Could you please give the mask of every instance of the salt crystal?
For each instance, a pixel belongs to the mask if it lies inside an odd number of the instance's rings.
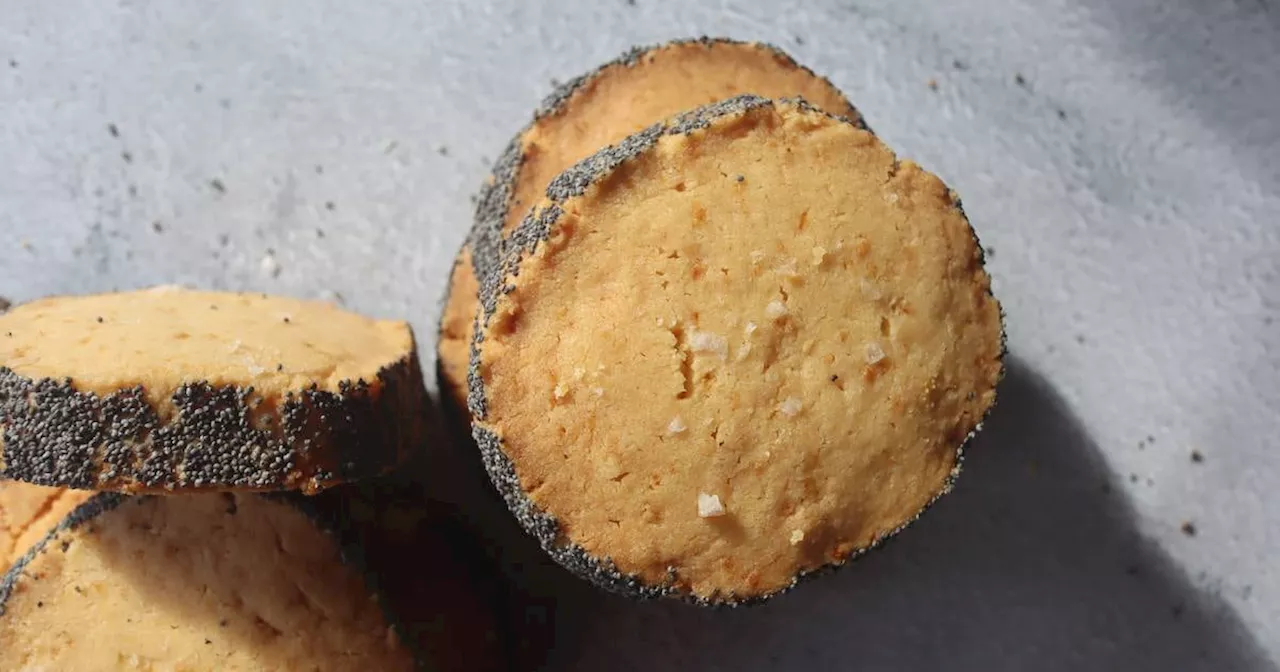
[[[892,204],[898,202],[899,198],[898,194],[894,192],[887,192],[884,196],[885,202]]]
[[[752,264],[758,264],[762,262],[766,255],[763,251],[756,250],[751,252],[750,256]]]
[[[788,397],[778,405],[778,410],[785,415],[789,417],[793,417],[799,413],[802,408],[802,402],[798,399],[794,397]]]
[[[757,325],[754,321],[749,321],[745,324],[744,329],[745,333],[748,335],[752,334],[757,329]]]
[[[677,434],[683,432],[688,428],[681,417],[677,415],[670,422],[667,428],[668,434]]]
[[[776,320],[788,314],[788,308],[783,302],[776,300],[769,302],[765,309],[765,313],[766,317]]]
[[[699,493],[697,498],[698,516],[704,518],[725,516],[725,510],[718,495],[703,493]]]
[[[791,545],[797,545],[803,541],[805,537],[804,531],[800,529],[796,529],[791,532],[790,541]]]
[[[813,256],[813,266],[820,266],[824,261],[827,254],[827,250],[824,247],[818,246],[813,248],[812,252]]]
[[[601,387],[596,387],[592,389],[592,393],[597,397],[603,397],[605,390]]]
[[[865,357],[866,355],[866,362],[870,365],[874,365],[885,359],[886,355],[883,349],[877,342],[867,343]]]
[[[709,332],[700,332],[696,331],[691,333],[689,341],[690,349],[694,352],[702,352],[715,353],[722,360],[727,359],[728,353],[728,343],[725,337]]]
[[[794,277],[799,275],[798,270],[798,265],[797,260],[793,258],[778,267],[777,270],[778,274],[789,277]]]
[[[568,390],[566,386],[562,384],[558,383],[553,390],[553,395],[556,400],[564,398],[568,394]]]

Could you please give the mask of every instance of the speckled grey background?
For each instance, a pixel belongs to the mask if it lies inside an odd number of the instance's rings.
[[[947,3],[722,0],[718,2],[461,0],[445,2],[192,2],[0,0],[0,293],[12,299],[172,282],[332,297],[374,315],[408,315],[429,347],[445,272],[470,216],[469,199],[489,163],[551,85],[637,44],[705,33],[775,41],[844,88],[887,142],[941,175],[959,191],[983,239],[1009,319],[1012,365],[1002,404],[977,445],[958,491],[904,537],[852,568],[756,610],[713,614],[674,604],[634,605],[563,582],[559,635],[550,665],[564,669],[1273,670],[1280,647],[1280,408],[1280,7],[1266,0],[965,0]]]

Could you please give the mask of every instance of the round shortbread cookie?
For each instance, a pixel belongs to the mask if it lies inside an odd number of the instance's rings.
[[[41,485],[134,492],[228,489],[318,489],[383,472],[399,463],[421,441],[427,426],[425,389],[411,331],[406,323],[370,320],[324,303],[277,297],[158,288],[127,293],[45,299],[20,306],[0,317],[0,476]]]
[[[0,580],[0,669],[113,670],[119,669],[246,670],[414,670],[416,665],[356,567],[344,562],[340,544],[317,526],[301,497],[206,493],[177,497],[129,497],[113,493],[98,495],[76,510]]]
[[[465,413],[466,377],[478,300],[477,275],[496,262],[501,241],[516,227],[555,176],[599,149],[661,120],[706,104],[747,93],[773,98],[799,96],[824,109],[860,122],[859,113],[829,81],[802,66],[777,47],[760,43],[704,38],[633,49],[621,57],[558,87],[544,102],[531,123],[514,138],[500,158],[480,194],[473,231],[458,256],[451,272],[441,319],[438,346],[438,378],[444,398]]]
[[[896,155],[871,133],[804,103],[743,96],[656,125],[588,158],[560,176],[513,235],[500,269],[481,278],[482,312],[470,377],[475,434],[494,482],[523,524],[561,564],[605,587],[639,596],[678,595],[705,603],[737,603],[777,594],[808,573],[849,560],[903,528],[952,486],[964,446],[994,402],[1003,356],[1002,320],[976,238],[956,198],[939,179]]]

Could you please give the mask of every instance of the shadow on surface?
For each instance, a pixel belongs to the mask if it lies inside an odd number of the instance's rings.
[[[1163,553],[1134,530],[1132,510],[1096,448],[1050,386],[1017,360],[1012,360],[997,409],[971,451],[957,490],[899,539],[848,568],[759,607],[717,612],[671,603],[636,603],[598,592],[531,555],[529,540],[502,543],[534,610],[547,609],[557,628],[545,664],[528,657],[524,669],[607,669],[788,670],[792,669],[997,670],[1264,670],[1273,668],[1230,610],[1219,599],[1198,589]],[[525,638],[526,648],[542,640],[536,631]],[[512,530],[499,522],[502,537]]]
[[[1228,145],[1236,158],[1248,160],[1252,178],[1268,188],[1280,187],[1280,162],[1276,162],[1275,149],[1280,146],[1280,119],[1274,112],[1280,101],[1280,4],[1273,0],[1086,0],[1081,6],[1100,19],[1100,25],[1109,26],[1114,43],[1133,60],[1127,67],[1152,82],[1169,103],[1193,111],[1204,128]]]

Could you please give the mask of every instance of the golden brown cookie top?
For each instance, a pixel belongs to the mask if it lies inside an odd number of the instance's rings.
[[[325,670],[412,670],[413,664],[356,570],[342,563],[338,543],[292,505],[254,495],[207,494],[178,497],[127,498],[103,494],[81,507],[34,553],[0,582],[0,669],[44,669]]]
[[[254,387],[259,395],[271,397],[316,386],[321,390],[337,391],[340,383],[375,379],[380,370],[407,357],[414,347],[411,333],[406,323],[371,320],[326,303],[274,296],[198,291],[169,287],[120,293],[43,299],[15,307],[0,318],[0,365],[27,379],[72,379],[75,390],[102,395],[141,385],[155,403],[166,401],[182,384],[199,381],[216,386]]]
[[[452,274],[441,323],[439,348],[441,389],[452,394],[457,406],[465,408],[465,375],[476,308],[476,282],[471,259],[474,252],[479,269],[496,259],[498,243],[511,232],[559,173],[600,149],[650,125],[705,104],[749,92],[771,98],[801,96],[834,114],[860,119],[858,112],[828,80],[815,74],[772,45],[723,39],[680,40],[660,45],[633,49],[623,56],[560,86],[545,102],[533,121],[514,139],[480,193],[474,241],[478,250],[464,249],[465,265],[457,266]]]
[[[628,590],[642,586],[713,602],[776,594],[804,573],[844,561],[901,528],[950,487],[963,445],[994,401],[1003,350],[1001,318],[974,234],[953,195],[939,179],[895,155],[869,132],[803,104],[743,97],[688,115],[596,154],[552,182],[547,200],[516,231],[504,275],[481,280],[486,307],[472,389],[478,439],[501,486],[525,521],[565,564],[587,566],[600,582]]]
[[[657,47],[638,48],[578,80],[567,83],[544,102],[543,110],[519,138],[523,159],[516,179],[513,202],[507,212],[503,230],[508,235],[541,197],[552,179],[581,159],[648,126],[685,111],[742,94],[753,94],[770,98],[801,97],[834,114],[860,120],[858,112],[837,88],[770,44],[719,39],[674,41]]]
[[[0,475],[40,485],[123,491],[315,489],[386,472],[421,442],[427,425],[425,390],[411,332],[406,323],[373,321],[323,303],[254,294],[231,294],[162,288],[118,294],[47,299],[23,305],[0,317]]]

